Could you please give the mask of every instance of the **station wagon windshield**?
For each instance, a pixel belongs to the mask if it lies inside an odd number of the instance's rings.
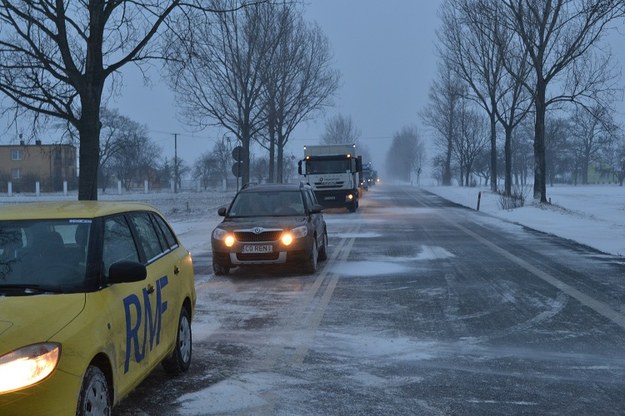
[[[229,217],[275,216],[305,215],[305,209],[300,191],[277,191],[275,192],[243,192],[239,194],[233,202],[229,213]]]

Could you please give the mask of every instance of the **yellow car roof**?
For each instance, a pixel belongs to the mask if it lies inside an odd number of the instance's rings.
[[[33,202],[22,203],[0,204],[0,220],[52,219],[77,218],[96,218],[118,213],[133,211],[151,211],[158,212],[158,210],[149,204],[134,202],[90,201],[65,201],[61,202]]]

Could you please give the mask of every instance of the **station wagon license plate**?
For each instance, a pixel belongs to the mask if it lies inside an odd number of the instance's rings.
[[[273,246],[271,245],[244,245],[242,249],[243,254],[244,253],[269,253],[273,252]]]

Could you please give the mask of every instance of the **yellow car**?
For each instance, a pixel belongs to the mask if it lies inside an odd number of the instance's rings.
[[[192,340],[191,325],[196,299],[192,258],[158,211],[146,204],[99,202],[98,201],[0,205],[0,415],[110,415],[112,407],[131,391],[160,363],[171,373],[183,373],[190,365]]]

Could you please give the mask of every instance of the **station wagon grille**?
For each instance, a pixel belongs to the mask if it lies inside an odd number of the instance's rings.
[[[240,242],[263,242],[278,241],[283,231],[279,230],[272,230],[270,231],[265,231],[258,234],[249,231],[245,231],[235,232],[235,238]]]

